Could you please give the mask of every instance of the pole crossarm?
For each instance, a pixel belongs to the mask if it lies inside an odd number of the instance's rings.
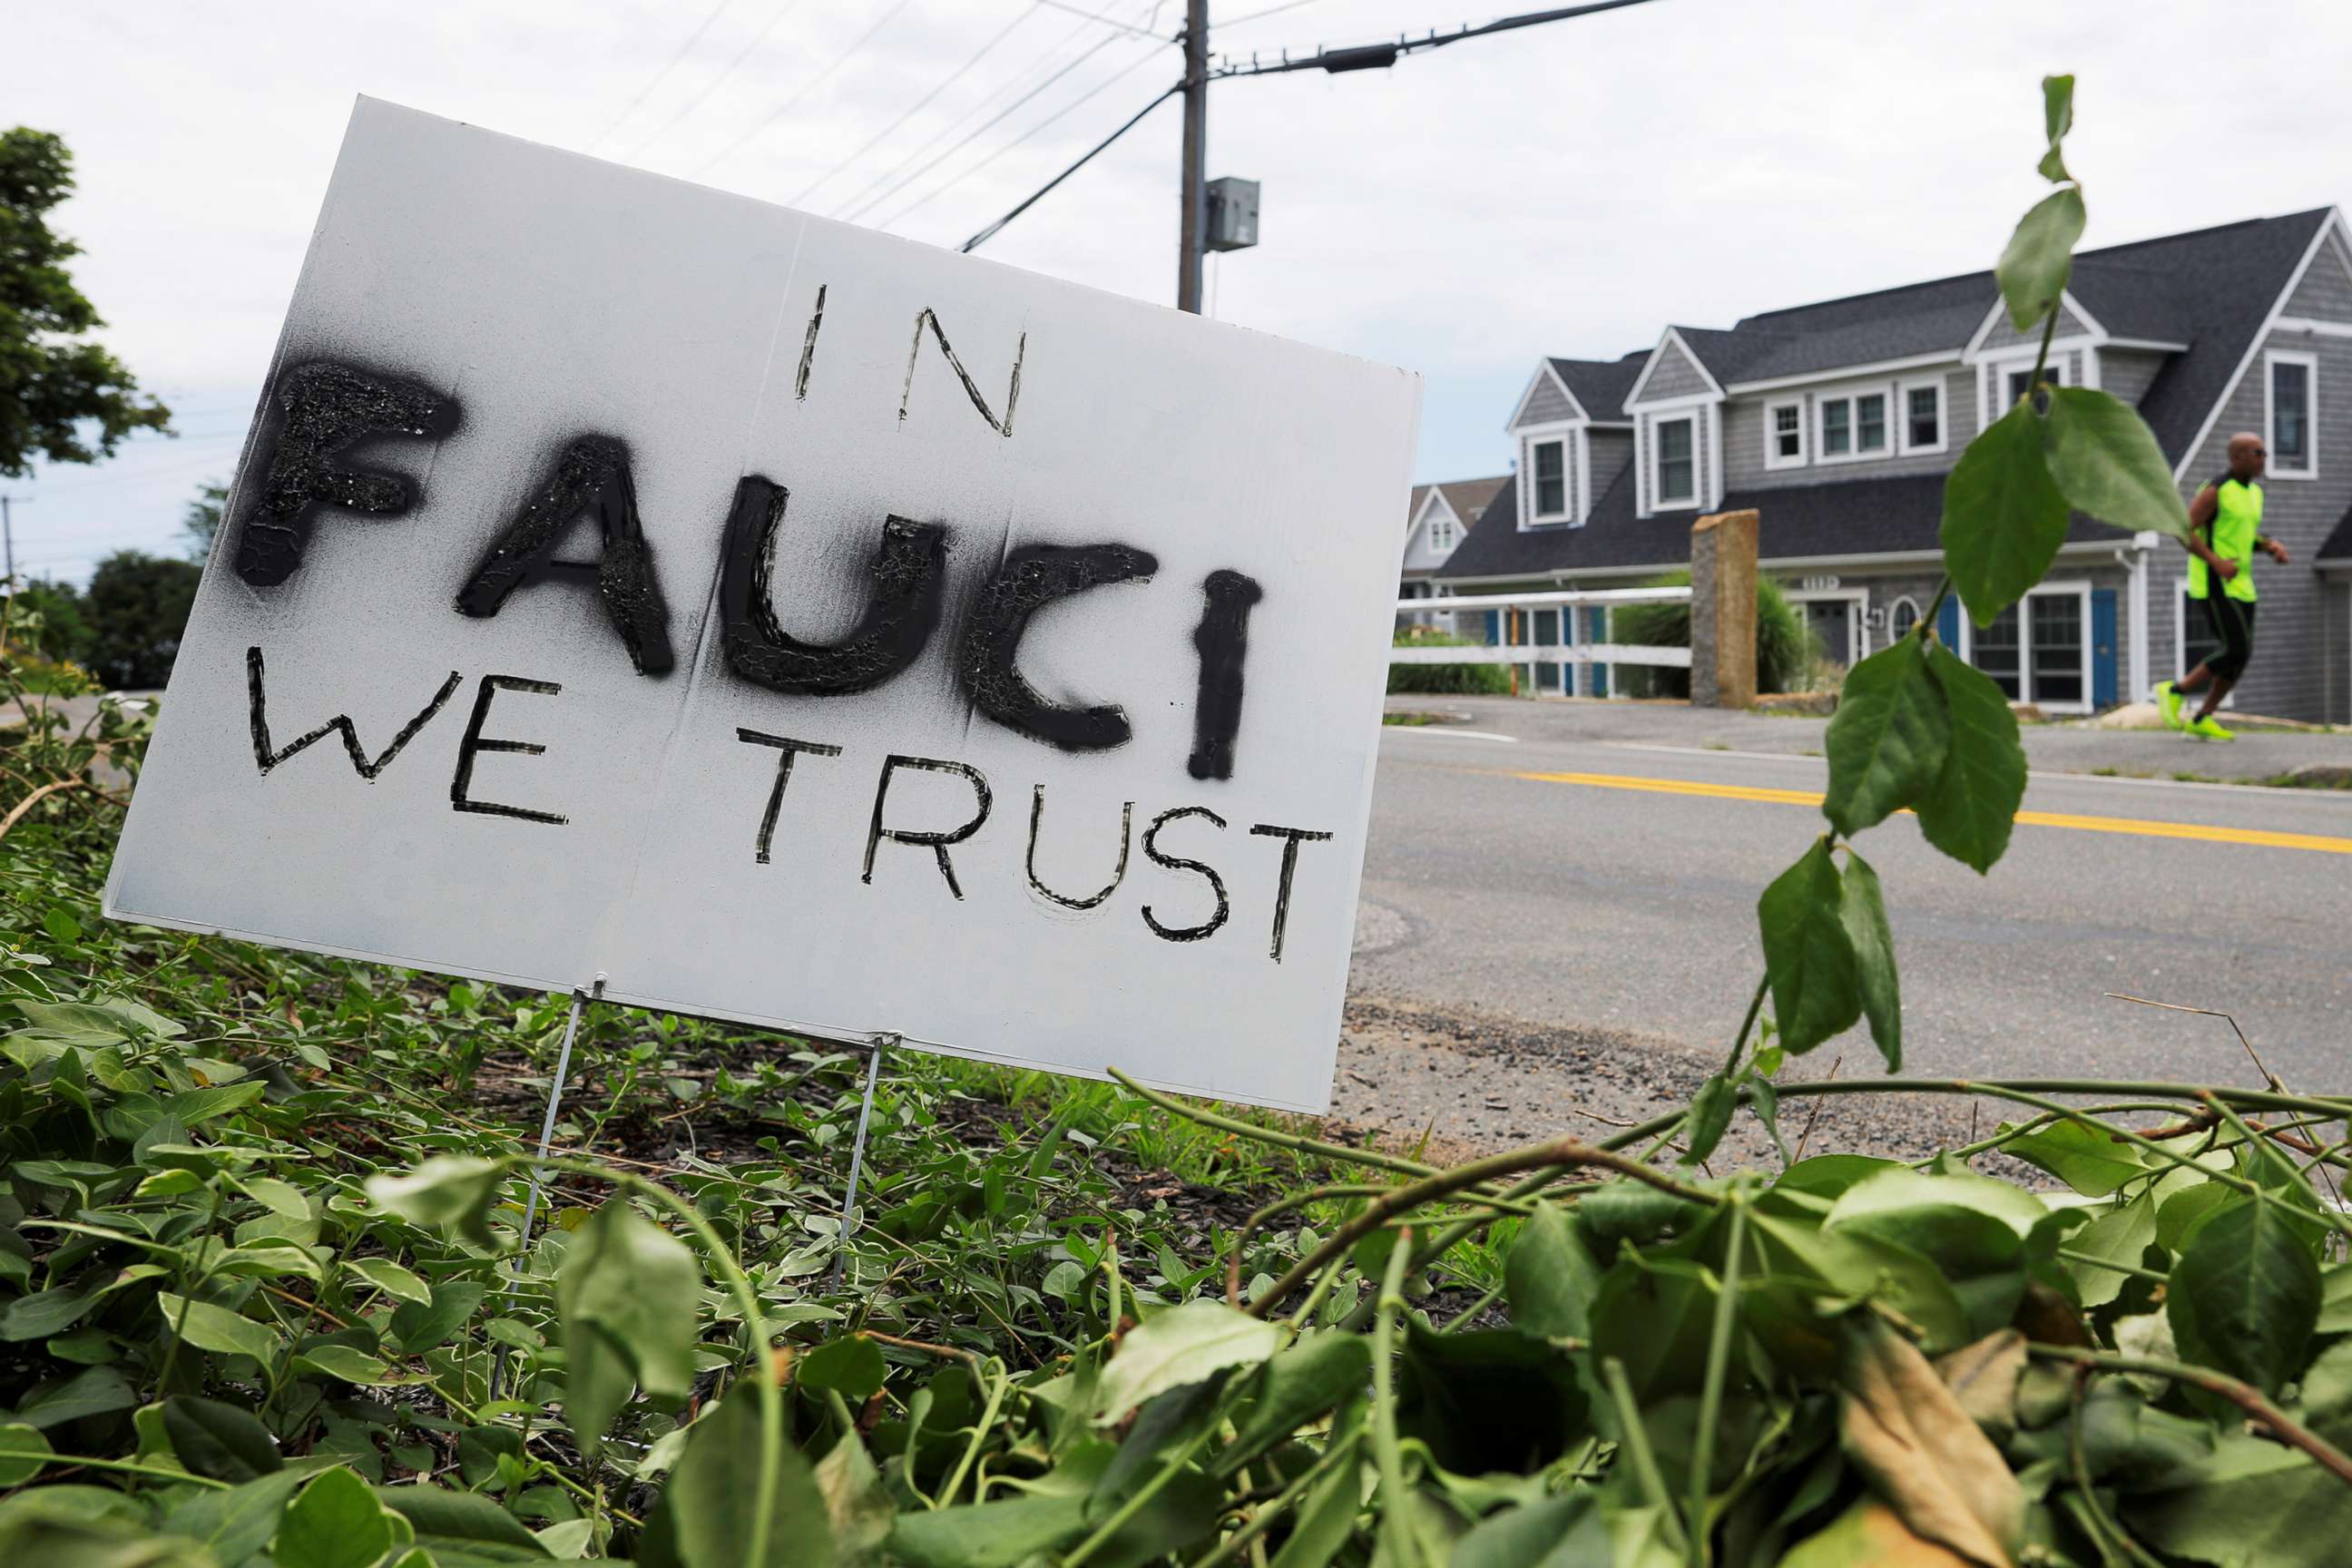
[[[1396,40],[1336,48],[1318,48],[1314,54],[1290,58],[1286,51],[1276,60],[1261,62],[1258,58],[1220,66],[1210,72],[1212,80],[1280,74],[1319,69],[1333,74],[1357,70],[1391,68],[1402,57],[1514,30],[1629,7],[1649,0],[1591,0],[1585,4],[1507,16],[1475,27],[1466,24],[1450,34],[1431,30],[1419,38],[1401,34]]]

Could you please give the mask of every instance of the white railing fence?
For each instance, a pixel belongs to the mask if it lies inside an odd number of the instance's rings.
[[[1433,599],[1398,600],[1396,612],[1422,625],[1434,624],[1437,616],[1502,612],[1502,642],[1465,647],[1398,647],[1391,649],[1391,665],[1489,664],[1505,665],[1559,664],[1617,664],[1687,668],[1693,664],[1690,647],[1574,641],[1542,643],[1517,640],[1522,633],[1532,638],[1538,611],[1559,610],[1553,625],[1566,627],[1575,608],[1690,602],[1693,591],[1687,586],[1606,590],[1543,592],[1512,595],[1472,595]]]

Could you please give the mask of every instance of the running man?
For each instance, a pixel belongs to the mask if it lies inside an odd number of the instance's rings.
[[[2228,472],[2202,488],[2189,505],[2189,594],[2201,604],[2210,631],[2222,647],[2178,682],[2161,682],[2155,689],[2167,727],[2209,741],[2233,741],[2235,737],[2213,718],[2218,706],[2242,678],[2252,654],[2257,599],[2252,567],[2252,554],[2259,548],[2283,565],[2290,560],[2284,545],[2260,533],[2264,494],[2259,483],[2268,456],[2262,437],[2242,431],[2228,442]],[[2193,721],[2182,721],[2183,697],[2202,691],[2205,697]]]

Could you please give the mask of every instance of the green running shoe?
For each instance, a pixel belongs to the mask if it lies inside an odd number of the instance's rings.
[[[2224,728],[2210,715],[2197,719],[2186,728],[2189,735],[2210,741],[2227,742],[2235,740],[2234,734]]]
[[[2155,690],[2164,725],[2168,729],[2178,731],[2185,728],[2182,719],[2183,697],[2171,680],[2158,683]]]

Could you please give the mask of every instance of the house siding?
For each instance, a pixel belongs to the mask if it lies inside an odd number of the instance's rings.
[[[1551,372],[1547,366],[1538,376],[1521,416],[1512,427],[1516,430],[1538,425],[1570,420],[1576,416],[1574,408],[1555,380]],[[1600,416],[1610,417],[1614,410]]]
[[[1675,342],[1663,345],[1658,361],[1642,389],[1642,402],[1645,404],[1680,396],[1708,393],[1713,390],[1705,374]]]
[[[2324,242],[2308,272],[2290,297],[2284,315],[2338,321],[2352,321],[2352,274],[2342,252],[2331,239]]]
[[[2021,331],[2014,327],[2004,308],[1997,323],[1980,345],[1981,352],[1990,352],[2011,347],[2036,345],[2040,342],[2043,330],[2039,322],[2028,331]],[[2071,309],[2062,310],[2055,335],[2060,338],[2085,334],[2089,329]]]
[[[2168,360],[2168,354],[2145,351],[2105,349],[2098,352],[2102,388],[2125,403],[2137,406]]]
[[[2352,584],[2339,581],[2323,584],[2323,611],[2326,633],[2323,649],[2324,669],[2323,686],[2326,697],[2325,721],[2338,724],[2352,723]]]
[[[1604,494],[1633,460],[1634,442],[1631,428],[1622,430],[1588,429],[1590,487],[1591,497],[1597,498]]]
[[[2326,588],[2311,565],[2321,545],[2352,502],[2352,339],[2273,331],[2262,347],[2311,353],[2317,359],[2315,443],[2319,476],[2313,479],[2266,478],[2263,531],[2287,545],[2293,563],[2283,567],[2262,558],[2255,563],[2261,605],[2255,658],[2234,695],[2240,711],[2307,721],[2322,721],[2333,704],[2341,672],[2326,656]],[[2227,441],[2240,429],[2264,433],[2266,370],[2264,352],[2256,352],[2186,469],[2181,490],[2189,497],[2227,468]],[[2309,277],[2296,293],[2323,299],[2331,286],[2352,295],[2341,261],[2328,248],[2315,261],[2314,273],[2326,268],[2338,275],[2332,284],[2317,288]],[[2184,574],[2186,554],[2169,544],[2160,553],[2160,580],[2169,582]],[[2175,661],[2169,658],[2157,668],[2170,674]]]

